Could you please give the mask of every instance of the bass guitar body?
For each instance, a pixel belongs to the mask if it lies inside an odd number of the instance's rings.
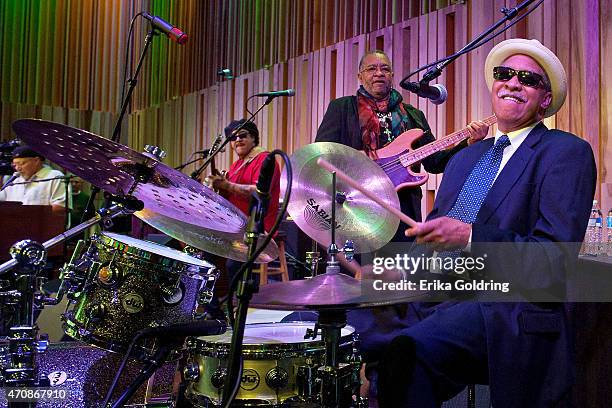
[[[395,187],[396,191],[406,188],[419,186],[425,183],[429,176],[427,172],[417,172],[412,170],[411,166],[404,166],[402,157],[404,157],[413,150],[413,143],[422,136],[424,132],[420,129],[412,129],[403,133],[391,142],[382,148],[376,150],[374,160],[385,172],[391,180]]]

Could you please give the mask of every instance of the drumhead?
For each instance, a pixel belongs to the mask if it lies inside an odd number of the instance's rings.
[[[315,322],[288,322],[286,323],[265,323],[247,324],[245,328],[243,346],[250,346],[280,344],[290,344],[320,342],[321,338],[320,334],[314,339],[304,339],[307,329],[314,329]],[[201,343],[209,343],[231,344],[232,331],[228,331],[221,335],[197,337]],[[353,334],[355,330],[352,326],[345,326],[341,331],[341,339]]]
[[[134,247],[144,251],[152,253],[184,263],[207,268],[213,268],[213,265],[203,260],[198,259],[180,251],[152,242],[133,238],[128,236],[110,232],[102,232],[101,235],[124,244],[130,247]]]

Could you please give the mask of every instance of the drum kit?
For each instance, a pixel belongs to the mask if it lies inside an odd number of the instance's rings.
[[[37,330],[34,311],[68,298],[68,308],[62,316],[64,333],[80,342],[146,363],[159,358],[160,336],[141,336],[144,332],[155,333],[155,328],[184,327],[198,321],[197,308],[210,302],[219,271],[198,255],[206,252],[246,262],[249,248],[243,241],[248,218],[229,202],[205,186],[160,162],[165,153],[147,145],[144,154],[89,132],[51,122],[29,119],[15,121],[13,128],[21,140],[53,162],[116,197],[113,203],[89,220],[44,243],[21,241],[11,248],[12,260],[0,266],[0,308],[10,305],[15,314],[7,337],[0,341],[0,387],[49,387],[52,381],[39,375],[48,341]],[[350,309],[376,306],[416,300],[403,294],[393,295],[363,291],[369,284],[341,273],[338,257],[377,250],[389,241],[398,226],[399,218],[316,164],[322,158],[338,167],[392,208],[400,209],[395,189],[382,170],[366,156],[346,146],[330,143],[316,143],[300,149],[290,158],[294,176],[288,210],[298,226],[314,240],[329,248],[326,272],[304,280],[274,283],[260,287],[250,305],[264,309],[319,311],[317,324],[308,322],[246,324],[241,348],[242,366],[237,395],[230,406],[311,407],[367,407],[367,399],[359,396],[359,344],[353,328],[347,325],[346,312]],[[216,335],[187,335],[156,365],[181,360],[179,388],[183,395],[168,398],[162,406],[182,406],[207,407],[221,407],[224,386],[232,383],[227,369],[230,331]],[[40,289],[43,279],[38,276],[45,263],[46,250],[96,224],[108,225],[117,214],[133,214],[160,231],[187,244],[190,251],[182,252],[157,244],[106,231],[78,243],[71,258],[61,269],[61,284],[55,297],[44,295]],[[255,262],[269,262],[278,256],[278,246],[272,241],[263,250]],[[99,401],[84,401],[84,406],[101,406]],[[145,339],[134,345],[135,337]],[[341,249],[336,242],[347,242]]]

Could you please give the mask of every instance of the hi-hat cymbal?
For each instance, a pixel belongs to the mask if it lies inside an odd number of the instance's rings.
[[[293,172],[292,193],[288,208],[288,212],[302,231],[319,243],[327,247],[331,242],[331,203],[336,202],[336,244],[341,247],[346,240],[354,240],[356,253],[372,252],[389,242],[399,226],[399,218],[371,200],[338,178],[336,191],[344,193],[345,198],[331,199],[332,174],[317,164],[317,159],[322,158],[350,176],[358,183],[393,207],[400,209],[398,196],[393,184],[383,170],[363,153],[344,145],[328,142],[320,142],[308,145],[295,152],[291,158]]]
[[[428,294],[423,291],[378,291],[373,289],[373,280],[359,280],[340,273],[325,273],[309,279],[275,283],[266,285],[259,288],[259,292],[254,295],[250,305],[255,308],[285,310],[310,310],[337,309],[342,310],[358,308],[380,306],[424,300]]]
[[[169,167],[150,156],[135,151],[127,147],[89,132],[57,123],[34,119],[24,119],[13,122],[13,128],[20,139],[46,158],[105,191],[118,196],[131,195],[144,202],[145,209],[134,214],[169,235],[199,249],[226,257],[229,250],[232,259],[246,260],[246,246],[238,244],[237,240],[241,241],[246,225],[246,216],[228,201],[200,183]],[[275,256],[278,251],[274,243],[265,257]]]

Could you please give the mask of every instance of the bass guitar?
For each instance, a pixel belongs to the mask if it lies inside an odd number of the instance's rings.
[[[424,159],[437,152],[445,149],[457,143],[469,138],[470,134],[467,128],[461,130],[434,141],[416,149],[412,147],[415,141],[421,137],[424,133],[422,129],[412,129],[403,133],[387,145],[373,152],[374,161],[382,168],[394,184],[396,191],[406,188],[419,186],[425,183],[429,177],[427,172],[415,172],[411,167]],[[495,114],[482,120],[489,126],[496,123],[497,119]]]

